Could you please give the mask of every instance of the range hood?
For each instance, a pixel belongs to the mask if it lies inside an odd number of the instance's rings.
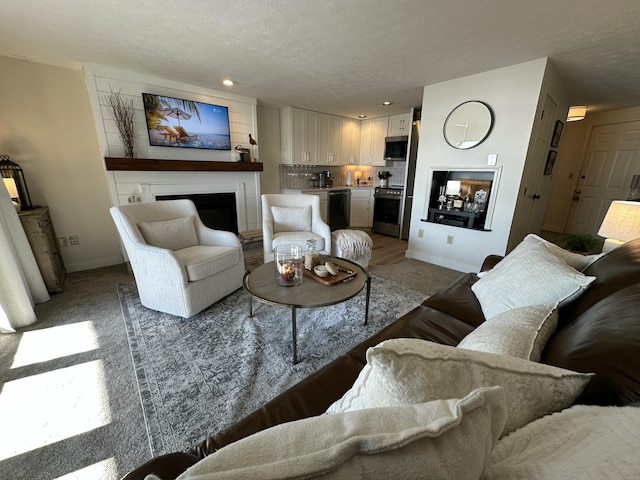
[[[406,161],[408,146],[408,136],[394,136],[390,137],[385,137],[385,147],[384,160],[389,161]]]

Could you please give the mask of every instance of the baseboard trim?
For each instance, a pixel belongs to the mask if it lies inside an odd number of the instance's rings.
[[[458,271],[465,273],[475,273],[479,271],[479,267],[477,266],[460,263],[446,260],[439,257],[428,255],[408,249],[405,254],[405,258],[411,258],[425,262]]]
[[[106,267],[125,263],[124,257],[120,256],[116,256],[112,257],[105,257],[82,262],[65,262],[65,266],[67,273],[89,270],[97,268]]]

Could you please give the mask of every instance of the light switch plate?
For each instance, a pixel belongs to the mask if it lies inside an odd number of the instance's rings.
[[[490,166],[495,166],[497,162],[497,160],[498,154],[489,154],[488,157],[487,164]]]

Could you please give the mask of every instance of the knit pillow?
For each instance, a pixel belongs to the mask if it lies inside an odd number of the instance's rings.
[[[479,387],[499,385],[504,389],[508,415],[503,434],[507,434],[543,416],[570,406],[584,388],[592,376],[508,356],[467,350],[417,339],[391,339],[367,350],[367,363],[351,388],[341,398],[329,407],[327,413],[337,413],[362,409],[413,404],[443,398],[458,398]]]
[[[477,389],[461,399],[440,400],[412,405],[356,411],[333,415],[323,415],[278,425],[233,443],[208,456],[188,469],[178,479],[272,480],[321,478],[326,479],[344,479],[365,478],[369,480],[396,478],[402,479],[415,478],[477,480],[482,475],[505,420],[504,395],[499,387]]]
[[[487,320],[466,336],[457,346],[461,348],[499,354],[504,354],[536,362],[540,360],[542,351],[550,337],[556,329],[558,320],[557,304],[522,307],[506,311]]]

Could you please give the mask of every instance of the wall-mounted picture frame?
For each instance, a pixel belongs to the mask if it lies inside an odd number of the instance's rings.
[[[546,163],[544,171],[544,175],[551,175],[556,159],[557,155],[557,151],[551,150],[550,150],[548,154]]]
[[[553,136],[551,140],[551,145],[549,145],[553,148],[558,148],[563,128],[563,122],[559,120],[557,120],[555,126]]]

